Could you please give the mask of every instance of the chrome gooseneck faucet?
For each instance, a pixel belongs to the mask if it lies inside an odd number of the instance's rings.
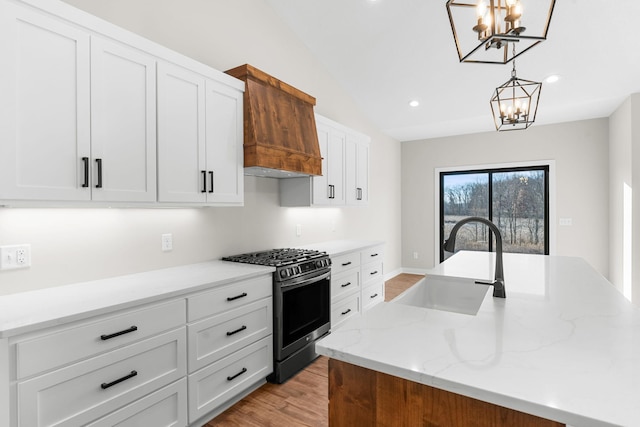
[[[449,239],[445,240],[443,247],[445,251],[453,253],[455,250],[455,241],[458,230],[465,224],[471,222],[479,222],[488,226],[493,232],[496,238],[496,261],[494,282],[489,282],[477,281],[474,283],[494,286],[493,297],[506,298],[506,294],[503,269],[502,242],[502,237],[499,229],[494,223],[484,218],[478,217],[467,217],[457,222],[451,231]]]

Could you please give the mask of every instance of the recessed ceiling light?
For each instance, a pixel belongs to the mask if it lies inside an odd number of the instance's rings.
[[[560,77],[559,75],[553,74],[548,76],[544,79],[545,84],[546,83],[554,83],[558,81],[559,81]]]
[[[420,105],[419,101],[415,100],[413,100],[409,102],[409,105],[412,107],[418,107]]]

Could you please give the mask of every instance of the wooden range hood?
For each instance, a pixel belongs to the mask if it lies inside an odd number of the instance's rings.
[[[245,174],[280,178],[313,175],[322,175],[322,159],[318,139],[313,108],[316,103],[315,98],[249,65],[245,64],[225,72],[230,75],[244,81],[246,85],[244,95],[244,158]]]

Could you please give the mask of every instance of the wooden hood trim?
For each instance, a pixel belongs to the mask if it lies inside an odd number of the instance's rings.
[[[322,162],[313,108],[316,103],[315,98],[247,64],[246,64],[226,71],[226,73],[245,82],[244,103],[244,166],[274,169],[311,175],[322,175]]]

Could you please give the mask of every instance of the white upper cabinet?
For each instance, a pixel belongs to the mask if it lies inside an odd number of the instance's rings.
[[[0,199],[53,200],[90,200],[91,192],[85,179],[85,167],[89,168],[90,147],[90,38],[88,34],[62,22],[3,1],[0,5],[0,57],[2,61],[0,68],[0,166]]]
[[[110,201],[142,201],[155,202],[156,195],[156,60],[152,57],[123,45],[92,36],[91,47],[91,121],[92,137],[91,142],[92,196],[93,200]]]
[[[158,69],[158,173],[159,186],[158,201],[163,202],[178,202],[208,204],[243,204],[242,103],[242,92],[184,68],[160,62]]]
[[[0,204],[65,205],[78,202],[82,205],[153,206],[159,202],[166,205],[241,205],[243,201],[243,82],[96,18],[62,2],[18,1],[0,0],[0,144]]]
[[[208,179],[207,194],[208,202],[219,204],[242,204],[244,199],[243,123],[243,93],[213,80],[206,80],[206,159]]]
[[[159,202],[195,202],[204,203],[206,199],[205,114],[205,78],[184,68],[159,62],[158,67],[158,183],[159,189],[158,196]]]
[[[316,114],[316,124],[322,158],[322,176],[292,178],[280,179],[280,206],[344,206],[367,205],[369,197],[369,137],[346,127],[340,124]]]
[[[345,180],[346,203],[349,205],[367,205],[369,196],[369,138],[364,135],[353,133],[348,133],[346,137],[345,150],[345,171],[346,175]]]
[[[312,178],[313,191],[312,196],[314,205],[344,205],[345,201],[344,194],[344,156],[345,134],[329,126],[320,120],[316,120],[316,124],[318,132],[318,136],[322,158],[322,167],[323,175]]]

